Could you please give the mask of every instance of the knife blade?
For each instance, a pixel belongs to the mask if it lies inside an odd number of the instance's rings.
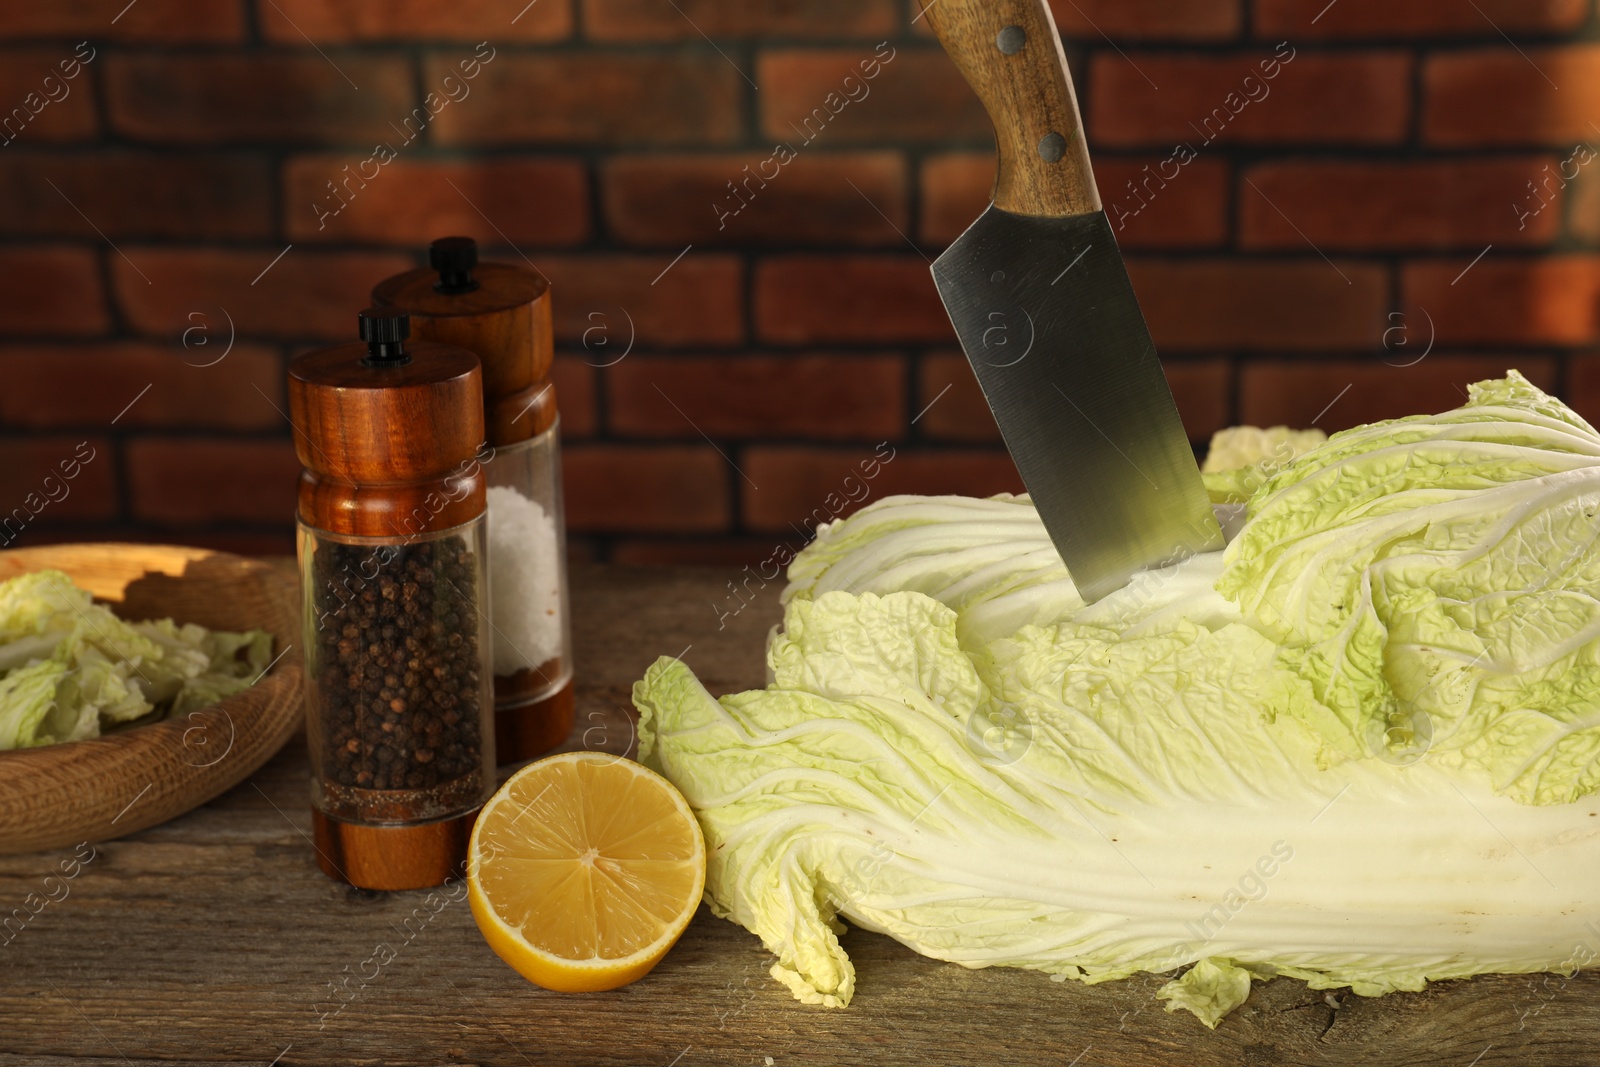
[[[995,129],[999,161],[992,205],[932,264],[935,283],[969,361],[1037,510],[1081,595],[1090,603],[1125,585],[1136,572],[1223,547],[1222,538],[1179,415],[1094,182],[1066,60],[1046,0],[936,0],[923,11],[944,48],[983,102]]]

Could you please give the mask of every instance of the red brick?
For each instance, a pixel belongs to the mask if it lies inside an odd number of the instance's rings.
[[[897,152],[802,153],[782,165],[772,150],[750,153],[684,156],[630,156],[611,160],[604,166],[602,198],[609,232],[620,241],[648,245],[785,243],[857,246],[901,244],[909,228],[905,161]]]
[[[596,395],[596,369],[579,355],[560,355],[554,360],[551,378],[554,386],[561,423],[561,436],[563,440],[579,439],[594,436],[598,426]]]
[[[1405,139],[1411,106],[1410,59],[1404,52],[1386,51],[1319,54],[1299,52],[1269,80],[1262,80],[1260,63],[1270,61],[1272,52],[1265,50],[1223,56],[1097,52],[1090,62],[1086,124],[1093,144],[1123,147],[1151,145],[1168,150],[1179,141],[1202,153],[1209,143],[1244,144],[1391,144]],[[1227,101],[1247,101],[1247,90],[1260,94],[1264,85],[1267,95],[1231,115]],[[1214,114],[1229,117],[1225,126]]]
[[[1060,33],[1067,38],[1080,37],[1092,44],[1099,44],[1110,38],[1119,41],[1131,39],[1161,39],[1195,41],[1232,39],[1243,25],[1240,0],[1051,0],[1050,5]]]
[[[937,440],[992,443],[1001,441],[1000,431],[967,360],[960,351],[928,353],[920,362],[914,429],[924,437]]]
[[[0,249],[0,319],[6,333],[15,336],[61,335],[66,336],[91,336],[105,332],[110,324],[96,253],[79,248],[59,246],[32,247],[14,246]]]
[[[1104,207],[1120,245],[1131,248],[1170,247],[1198,248],[1225,244],[1229,233],[1228,212],[1229,166],[1220,159],[1199,158],[1181,166],[1164,155],[1133,160],[1100,158],[1093,166]]]
[[[1580,170],[1575,181],[1571,183],[1568,228],[1572,236],[1591,244],[1600,243],[1600,167],[1586,166]],[[1567,164],[1567,173],[1571,171],[1571,164]]]
[[[31,144],[91,139],[98,130],[94,100],[95,69],[105,61],[97,51],[86,65],[77,60],[74,47],[37,48],[0,50],[0,127],[0,148],[9,148],[14,143]],[[71,79],[63,76],[69,71],[75,72]]]
[[[113,284],[125,318],[132,330],[145,335],[177,339],[188,326],[197,324],[189,315],[200,311],[218,322],[218,310],[226,311],[239,334],[296,339],[355,340],[357,311],[369,303],[371,286],[386,276],[415,266],[414,258],[394,253],[331,252],[294,247],[273,263],[282,249],[215,250],[132,247],[124,249],[139,271],[119,257],[113,257]]]
[[[940,352],[923,357],[916,404],[922,413],[916,425],[927,438],[969,442],[1001,442],[999,429],[963,354]],[[1231,374],[1227,362],[1220,360],[1165,362],[1164,368],[1190,440],[1205,441],[1217,430],[1229,424]]]
[[[238,343],[223,356],[227,344],[226,327],[217,315],[211,329],[222,332],[198,344],[210,330],[190,334],[193,347],[161,346],[138,342],[115,342],[92,346],[19,345],[0,349],[0,420],[9,425],[51,428],[73,426],[104,428],[116,420],[118,427],[197,427],[255,429],[273,428],[283,421],[272,405],[283,408],[283,366],[274,350],[263,346]]]
[[[105,58],[109,123],[115,132],[133,139],[157,142],[206,144],[299,141],[369,145],[378,140],[403,141],[391,124],[403,120],[417,103],[413,98],[410,63],[402,57],[337,53],[331,56],[280,54],[122,54]]]
[[[921,141],[942,142],[963,138],[988,138],[993,130],[980,102],[942,51],[936,48],[901,46],[884,52],[888,62],[876,58],[872,46],[843,49],[766,51],[759,57],[758,75],[761,129],[768,137],[779,138],[800,152],[821,144]],[[865,79],[862,63],[878,63],[874,78]]]
[[[537,0],[518,13],[521,4],[494,0],[455,0],[446,6],[430,0],[274,0],[260,9],[261,29],[267,40],[299,47],[309,40],[318,43],[345,43],[379,41],[457,42],[475,44],[483,40],[513,42],[548,42],[570,37],[573,27],[571,0]]]
[[[0,39],[42,38],[151,43],[217,43],[243,40],[245,24],[242,7],[238,0],[139,0],[131,5],[125,0],[57,0],[44,4],[21,0],[0,0]]]
[[[932,245],[947,245],[961,234],[990,205],[997,160],[992,152],[956,152],[925,157],[920,170],[921,207],[918,229],[920,239]]]
[[[94,520],[110,518],[118,512],[114,485],[116,464],[112,442],[103,436],[61,436],[21,439],[0,439],[0,518],[13,517],[0,536],[0,546],[8,535],[14,540],[23,517],[32,513],[23,529],[35,529],[35,524],[46,524],[69,520]],[[49,492],[61,497],[35,510],[40,498],[48,498]],[[45,487],[45,478],[53,477],[56,481]],[[63,475],[76,471],[74,478],[66,479]],[[24,509],[23,516],[17,516],[16,508]],[[28,501],[29,494],[38,494],[34,500]],[[58,482],[67,490],[64,497]]]
[[[742,516],[748,529],[811,534],[817,524],[850,514],[868,502],[903,493],[986,496],[1001,492],[1021,492],[1023,485],[1008,454],[1003,451],[890,451],[886,445],[881,454],[871,445],[848,449],[832,449],[776,446],[747,449],[743,468],[760,490],[745,487]],[[861,499],[848,501],[852,493]],[[876,455],[893,458],[875,460]]]
[[[934,36],[929,21],[923,17],[927,8],[932,6],[938,0],[906,0],[907,15],[910,20],[911,31],[914,35],[932,40]]]
[[[680,0],[670,5],[650,0],[584,0],[584,22],[586,33],[593,39],[607,41],[701,41],[703,36],[713,38],[824,37],[834,39],[853,36],[892,37],[899,28],[897,0],[767,0],[761,2],[718,0]]]
[[[633,436],[693,438],[737,438],[896,439],[905,425],[905,366],[899,355],[827,355],[634,357],[606,372],[611,432]]]
[[[0,230],[11,233],[79,237],[97,241],[102,234],[111,238],[174,237],[241,238],[267,237],[272,231],[272,183],[267,162],[239,155],[186,154],[181,157],[120,151],[68,155],[19,150],[0,154]]]
[[[759,581],[761,574],[779,573],[767,583],[782,585],[783,579],[779,561],[792,556],[804,543],[798,536],[791,535],[787,542],[781,538],[708,538],[700,535],[690,539],[656,538],[630,538],[617,541],[610,547],[610,563],[627,566],[701,566],[734,569],[751,568]],[[730,578],[745,576],[729,574]]]
[[[950,342],[954,334],[934,286],[927,262],[909,256],[814,256],[775,257],[757,265],[755,300],[758,334],[765,341],[790,344],[830,342]]]
[[[725,144],[738,140],[742,132],[742,96],[748,88],[738,72],[717,54],[679,53],[661,55],[634,53],[564,53],[502,54],[482,67],[472,95],[459,106],[447,106],[436,119],[433,133],[442,145],[490,145],[532,142],[595,145]],[[424,83],[437,84],[456,67],[448,56],[430,56],[424,63]]]
[[[566,246],[582,243],[590,233],[586,166],[575,160],[486,159],[469,162],[415,161],[401,158],[379,166],[370,153],[296,157],[285,166],[283,199],[289,237],[297,241],[348,241],[419,246],[444,233],[474,236],[483,244],[501,244],[506,240],[536,246]]]
[[[1392,0],[1340,0],[1330,8],[1300,0],[1256,0],[1254,19],[1258,35],[1275,39],[1425,38],[1447,36],[1478,36],[1500,40],[1500,33],[1517,34],[1564,33],[1575,29],[1588,19],[1590,0],[1476,0],[1470,5],[1447,0],[1410,0],[1398,4]]]
[[[1407,263],[1401,277],[1409,322],[1417,322],[1422,309],[1432,318],[1439,341],[1448,344],[1556,345],[1593,345],[1600,337],[1600,256],[1555,255],[1539,259],[1498,259],[1490,255],[1467,270],[1471,257],[1441,261]]]
[[[1134,260],[1129,263],[1130,275],[1157,347],[1161,352],[1198,349],[1283,349],[1306,350],[1368,349],[1380,343],[1388,304],[1388,276],[1385,267],[1346,261],[1335,266],[1316,258],[1288,260]]]
[[[1239,191],[1240,241],[1245,248],[1306,249],[1308,242],[1318,248],[1358,251],[1381,249],[1482,247],[1485,243],[1531,245],[1548,243],[1559,234],[1561,216],[1559,158],[1542,156],[1517,159],[1461,160],[1415,163],[1305,162],[1270,163],[1245,170]],[[1529,181],[1549,179],[1548,206],[1527,189]]]
[[[1413,414],[1442,412],[1462,405],[1467,401],[1466,385],[1485,379],[1501,377],[1508,367],[1516,367],[1541,387],[1552,388],[1555,364],[1549,357],[1504,355],[1486,356],[1432,354],[1410,366],[1413,357],[1394,353],[1387,363],[1370,360],[1278,360],[1244,364],[1241,373],[1241,422],[1260,426],[1287,425],[1300,429],[1314,424],[1329,433],[1361,424]]]
[[[125,449],[132,514],[141,521],[173,525],[225,522],[287,523],[296,512],[297,482],[301,469],[288,434],[279,439],[253,440],[147,437],[128,442]]]
[[[1581,415],[1593,424],[1600,423],[1600,359],[1592,354],[1570,356],[1568,362],[1564,399]]]
[[[673,264],[674,253],[631,256],[540,256],[535,262],[551,283],[555,334],[559,341],[580,346],[591,365],[607,366],[635,348],[671,347],[695,344],[734,345],[745,340],[743,264],[732,255],[690,251]]]
[[[727,528],[730,518],[729,479],[738,477],[727,461],[709,446],[658,445],[646,447],[588,444],[567,448],[564,453],[564,487],[568,525],[578,532],[680,532],[719,531]]]
[[[1177,176],[1163,183],[1159,166],[1165,155],[1131,159],[1100,157],[1092,164],[1105,208],[1117,231],[1118,244],[1130,248],[1168,247],[1177,248],[1217,246],[1227,239],[1228,166],[1221,160],[1201,158],[1176,169]],[[996,168],[993,153],[954,153],[930,157],[923,165],[921,237],[937,245],[952,242],[988,206]],[[1130,181],[1140,188],[1137,194],[1127,188]]]
[[[1164,370],[1184,425],[1186,434],[1191,441],[1207,441],[1214,432],[1230,425],[1232,372],[1227,362],[1220,360],[1201,361],[1165,361]]]
[[[1429,57],[1424,68],[1422,135],[1426,143],[1439,146],[1459,146],[1540,144],[1570,147],[1576,142],[1595,143],[1594,117],[1600,113],[1600,43],[1549,48],[1525,48],[1514,51],[1500,47],[1440,53]]]

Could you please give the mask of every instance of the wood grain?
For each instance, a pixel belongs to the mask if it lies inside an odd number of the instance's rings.
[[[328,877],[368,890],[406,890],[436,887],[464,873],[469,840],[479,810],[478,806],[454,817],[406,825],[375,826],[338,819],[312,807],[312,842],[319,869]]]
[[[472,272],[480,287],[464,293],[443,294],[434,289],[439,274],[426,268],[392,276],[372,289],[375,304],[397,307],[410,312],[413,337],[462,347],[478,355],[483,365],[483,386],[490,445],[501,446],[525,440],[549,429],[556,420],[556,396],[548,380],[553,360],[553,339],[549,282],[536,272],[501,263],[479,263]]]
[[[210,805],[132,838],[105,845],[72,883],[70,897],[45,908],[3,946],[0,1067],[152,1067],[164,1064],[277,1067],[446,1064],[726,1067],[869,1065],[920,1067],[1034,1064],[1131,1067],[1344,1067],[1564,1067],[1600,1063],[1600,972],[1560,977],[1486,977],[1375,999],[1319,992],[1287,978],[1256,985],[1249,1001],[1211,1033],[1186,1014],[1168,1015],[1153,997],[1162,980],[1149,975],[1091,987],[1007,969],[969,970],[920,957],[887,938],[856,931],[843,938],[861,981],[853,1005],[838,1011],[798,1005],[766,972],[771,960],[751,934],[702,911],[673,951],[646,980],[607,994],[563,995],[541,991],[516,975],[483,944],[465,904],[443,890],[388,894],[354,891],[323,878],[311,860],[304,750],[292,745],[245,783]],[[714,693],[759,686],[765,630],[777,619],[775,583],[719,630],[717,614],[731,571],[641,571],[579,566],[572,569],[579,720],[567,747],[623,751],[632,740],[628,690],[656,655],[682,653]],[[17,906],[67,852],[0,859],[0,913]],[[393,961],[377,966],[379,945],[396,951]]]
[[[502,676],[496,676],[497,702],[495,717],[495,749],[498,761],[503,764],[534,758],[557,749],[570,735],[575,724],[576,702],[574,684],[570,679],[548,696],[527,703],[499,706],[499,684]]]
[[[1020,215],[1062,217],[1101,210],[1076,99],[1054,20],[1046,0],[937,0],[925,7],[926,18],[954,63],[981,99],[995,129],[999,162],[992,200],[996,207]],[[1041,146],[1051,137],[1060,137],[1062,154],[1053,161],[1041,156]]]
[[[280,572],[257,561],[205,550],[148,545],[90,544],[18,549],[0,553],[0,580],[43,569],[58,568],[128,621],[168,617],[224,630],[268,629],[274,636],[274,654],[286,653],[257,684],[215,705],[181,716],[121,729],[98,738],[0,754],[0,852],[24,852],[133,833],[187,812],[234,786],[270,758],[301,725],[304,699],[296,585]]]
[[[297,454],[305,468],[299,484],[299,518],[309,525],[338,534],[396,538],[455,527],[482,515],[487,504],[483,468],[474,459],[485,439],[481,371],[478,359],[465,349],[420,340],[406,343],[412,359],[404,365],[375,367],[362,364],[368,348],[359,341],[304,354],[291,361],[288,381],[290,414]]]

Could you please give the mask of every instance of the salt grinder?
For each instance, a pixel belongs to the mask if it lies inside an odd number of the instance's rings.
[[[431,243],[430,267],[396,275],[373,288],[374,303],[408,311],[417,337],[464,347],[481,358],[484,378],[484,412],[492,454],[487,461],[489,548],[497,753],[504,764],[534,758],[565,742],[574,724],[574,705],[558,418],[554,388],[549,379],[553,355],[549,283],[535,271],[501,263],[478,263],[476,242],[466,237],[444,237]]]
[[[298,545],[308,669],[307,728],[317,863],[327,875],[362,888],[388,890],[433,887],[462,872],[474,817],[495,788],[487,574],[486,483],[478,452],[484,439],[481,369],[476,356],[460,347],[408,340],[409,319],[397,309],[371,308],[359,314],[360,341],[301,355],[289,367],[289,400],[297,453],[303,465],[298,498]]]

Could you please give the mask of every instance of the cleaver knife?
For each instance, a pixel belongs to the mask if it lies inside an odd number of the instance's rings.
[[[1090,603],[1124,586],[1136,572],[1223,547],[1223,538],[1094,181],[1065,57],[1046,0],[933,0],[923,11],[946,52],[981,99],[994,126],[999,159],[991,206],[931,265],[936,286],[1024,483],[1080,594]]]

